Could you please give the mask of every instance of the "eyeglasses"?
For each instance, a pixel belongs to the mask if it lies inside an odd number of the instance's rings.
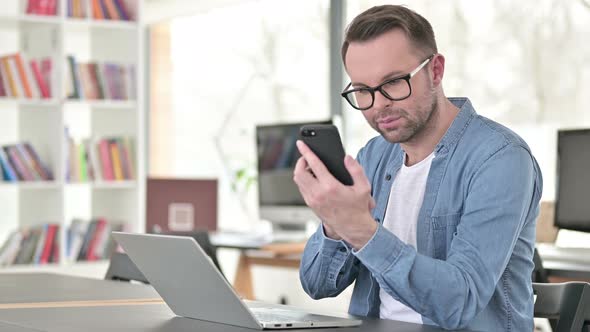
[[[435,53],[426,59],[415,69],[408,74],[403,76],[390,79],[375,87],[365,87],[350,89],[353,83],[349,83],[341,94],[353,108],[363,111],[372,107],[375,99],[375,91],[379,91],[386,98],[393,101],[398,101],[406,99],[410,96],[412,91],[411,88],[410,79],[418,73],[435,55]]]

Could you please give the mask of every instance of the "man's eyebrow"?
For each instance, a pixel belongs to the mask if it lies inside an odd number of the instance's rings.
[[[388,73],[381,78],[381,82],[394,78],[400,78],[406,75],[402,71],[398,70],[394,70],[394,71]],[[359,82],[351,82],[351,86],[358,88],[369,87],[369,86],[363,83]]]
[[[383,76],[381,80],[382,82],[389,79],[396,78],[400,78],[406,75],[405,73],[399,70],[395,70]]]

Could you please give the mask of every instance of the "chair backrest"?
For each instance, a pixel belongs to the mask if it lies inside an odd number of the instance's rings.
[[[119,252],[114,252],[111,257],[109,267],[104,278],[108,280],[133,281],[137,281],[142,282],[147,284],[149,283],[143,274],[132,261],[127,254]]]
[[[533,259],[534,263],[534,269],[532,275],[532,281],[534,282],[541,283],[545,283],[549,282],[548,278],[548,274],[546,270],[544,269],[543,265],[542,260],[538,251],[536,247],[534,250],[534,255]]]
[[[535,302],[534,311],[534,316],[542,318],[556,319],[557,322],[553,332],[575,332],[588,331],[582,329],[590,324],[590,284],[585,282],[567,282],[565,283],[533,283],[533,290],[537,297]]]

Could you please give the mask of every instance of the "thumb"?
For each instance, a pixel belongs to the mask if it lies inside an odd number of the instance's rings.
[[[369,210],[373,210],[376,206],[376,203],[373,197],[370,198],[369,206]]]

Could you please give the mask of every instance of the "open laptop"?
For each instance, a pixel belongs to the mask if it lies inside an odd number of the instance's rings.
[[[113,232],[114,237],[175,314],[180,316],[255,329],[277,329],[356,326],[361,324],[360,320],[314,314],[284,306],[257,302],[243,301],[215,267],[207,255],[193,238],[176,236]]]

